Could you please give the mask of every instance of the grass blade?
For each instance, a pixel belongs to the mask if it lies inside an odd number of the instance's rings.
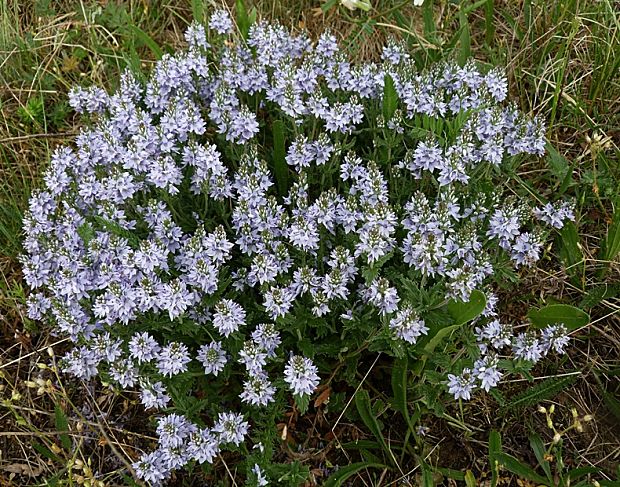
[[[136,37],[140,41],[150,49],[154,55],[156,59],[160,59],[163,55],[163,51],[157,43],[147,34],[143,30],[133,24],[128,27]]]

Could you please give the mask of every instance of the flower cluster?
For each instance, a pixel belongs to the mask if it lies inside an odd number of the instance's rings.
[[[420,72],[402,45],[390,41],[379,63],[354,64],[348,61],[329,32],[313,44],[306,35],[294,36],[280,26],[259,22],[251,27],[246,43],[233,43],[233,23],[226,13],[218,10],[209,21],[209,30],[193,24],[187,32],[188,50],[163,56],[144,87],[128,72],[121,77],[119,90],[110,96],[99,88],[75,89],[69,99],[74,110],[92,115],[94,123],[77,135],[75,147],[57,149],[45,174],[45,187],[32,196],[25,220],[24,277],[32,289],[28,310],[33,319],[49,319],[77,345],[64,359],[65,370],[85,380],[101,374],[122,388],[138,388],[144,407],[164,409],[173,401],[170,387],[178,376],[206,376],[215,389],[221,377],[229,381],[246,411],[270,406],[289,389],[296,397],[314,393],[320,380],[307,340],[342,337],[339,322],[349,328],[371,314],[389,343],[414,349],[432,330],[433,315],[406,283],[434,292],[439,301],[468,301],[474,289],[489,294],[496,266],[532,266],[541,256],[548,226],[560,228],[564,220],[575,218],[571,205],[559,201],[536,210],[522,200],[502,196],[502,164],[513,156],[541,155],[544,151],[544,125],[503,104],[507,94],[506,78],[496,69],[484,74],[471,62],[462,67],[448,62]],[[154,485],[166,481],[171,471],[191,461],[210,463],[222,448],[240,446],[250,429],[248,417],[213,403],[209,408],[215,419],[212,426],[178,414],[163,415],[158,424],[159,448],[133,465],[138,475]],[[535,362],[552,349],[560,353],[567,343],[562,325],[549,326],[538,338],[526,332],[514,337],[509,325],[500,324],[491,305],[482,319],[494,318],[476,331],[483,353],[473,368],[450,378],[450,392],[467,400],[474,386],[488,390],[499,382],[498,352],[510,345],[516,357]],[[387,120],[377,116],[390,85],[398,105]],[[289,354],[282,386],[272,377]],[[265,475],[257,464],[253,472],[262,486]]]
[[[472,391],[477,388],[483,389],[487,392],[498,384],[503,375],[499,365],[499,354],[507,355],[509,350],[515,358],[535,363],[552,351],[560,354],[564,353],[569,340],[566,327],[562,323],[546,326],[538,336],[535,331],[531,330],[514,335],[512,326],[508,324],[503,324],[496,318],[484,325],[475,329],[475,333],[481,354],[474,364],[473,368],[464,368],[460,375],[448,374],[448,384],[449,392],[457,399],[470,399]]]

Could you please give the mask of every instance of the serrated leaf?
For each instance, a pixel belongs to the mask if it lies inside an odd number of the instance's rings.
[[[77,228],[77,232],[84,244],[84,246],[88,246],[89,242],[95,237],[95,233],[90,223],[86,222]]]
[[[32,447],[39,453],[45,457],[53,461],[56,461],[61,462],[60,458],[45,446],[35,441],[33,442],[32,443]]]
[[[562,304],[552,304],[539,309],[531,309],[527,316],[535,328],[543,328],[551,324],[563,323],[569,331],[585,326],[589,323],[590,319],[588,313],[574,306]]]
[[[508,470],[521,478],[533,481],[540,484],[547,485],[547,479],[540,475],[530,467],[524,464],[514,457],[504,452],[496,453],[496,460]]]
[[[384,119],[386,123],[391,120],[397,108],[398,104],[398,95],[395,88],[394,82],[392,78],[388,73],[384,77],[383,100],[382,108],[383,114]]]
[[[567,376],[559,378],[553,377],[544,380],[540,383],[524,391],[516,396],[507,406],[508,409],[516,409],[531,406],[554,396],[566,388],[575,381],[575,376]]]
[[[107,219],[98,215],[93,215],[92,219],[105,230],[113,234],[128,240],[128,242],[134,246],[138,246],[140,242],[139,237],[133,232],[131,232],[121,226],[116,222]]]
[[[592,288],[583,298],[579,304],[579,308],[592,308],[598,305],[602,300],[611,298],[617,296],[620,291],[620,285],[611,285],[605,283],[605,284]]]
[[[60,432],[59,436],[63,447],[66,451],[70,452],[72,448],[72,441],[67,433],[69,430],[68,421],[64,413],[58,404],[55,404],[54,409],[55,415],[55,423],[56,429]]]
[[[387,467],[381,463],[361,462],[357,462],[340,468],[329,477],[324,483],[324,487],[340,487],[345,481],[358,472],[364,469],[373,468],[382,469]]]

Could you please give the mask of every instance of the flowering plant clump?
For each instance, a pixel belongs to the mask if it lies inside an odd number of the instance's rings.
[[[575,216],[569,202],[555,202],[539,207],[507,188],[507,182],[523,159],[544,154],[544,127],[505,103],[508,82],[497,68],[482,73],[472,61],[462,67],[448,62],[420,71],[401,44],[388,43],[380,63],[350,63],[328,32],[313,44],[306,35],[293,35],[280,26],[259,22],[250,27],[246,40],[233,34],[233,21],[221,10],[212,16],[208,31],[196,23],[186,31],[187,50],[162,56],[145,86],[127,72],[112,96],[97,87],[73,89],[69,101],[76,111],[89,114],[93,123],[76,137],[76,146],[56,149],[44,179],[46,187],[32,196],[25,226],[24,276],[30,286],[29,313],[33,319],[48,319],[76,344],[64,359],[64,370],[85,380],[99,375],[119,388],[136,390],[145,407],[163,410],[156,427],[160,445],[133,464],[138,476],[155,485],[164,482],[173,470],[192,462],[209,463],[224,449],[244,451],[249,481],[265,486],[274,435],[266,431],[292,395],[301,411],[336,360],[355,368],[363,349],[397,357],[424,358],[438,395],[443,391],[467,400],[475,389],[490,390],[515,363],[530,365],[552,351],[562,353],[567,343],[566,328],[558,322],[538,332],[500,320],[494,288],[540,260],[547,233]],[[472,344],[452,359],[449,353]],[[256,448],[247,449],[248,435]]]

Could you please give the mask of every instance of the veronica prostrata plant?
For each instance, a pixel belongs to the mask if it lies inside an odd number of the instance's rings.
[[[544,128],[540,120],[529,119],[507,102],[507,80],[498,68],[481,72],[473,61],[461,66],[447,61],[420,72],[402,45],[391,41],[384,49],[381,63],[352,63],[339,49],[335,37],[327,32],[314,44],[306,34],[293,35],[281,26],[260,22],[252,25],[246,39],[233,33],[233,22],[222,10],[211,17],[209,32],[196,23],[186,31],[187,49],[161,57],[145,84],[127,71],[111,96],[99,87],[75,88],[70,95],[71,107],[90,116],[90,124],[76,137],[75,146],[56,149],[44,177],[44,188],[33,195],[25,220],[24,276],[31,289],[28,312],[33,319],[48,320],[76,345],[63,360],[65,371],[85,380],[98,375],[122,389],[136,391],[144,407],[160,409],[158,449],[145,454],[133,464],[138,476],[154,485],[165,482],[173,471],[191,462],[211,463],[223,449],[242,451],[250,481],[265,486],[275,438],[273,422],[288,406],[291,395],[303,413],[310,396],[339,361],[355,367],[364,350],[427,361],[436,393],[468,400],[475,389],[491,390],[516,363],[531,365],[553,350],[561,354],[568,340],[563,323],[551,324],[540,332],[499,320],[494,289],[540,259],[547,234],[575,216],[569,202],[548,203],[541,208],[509,186],[520,162],[544,154]],[[476,308],[472,316],[457,320],[460,305]]]

